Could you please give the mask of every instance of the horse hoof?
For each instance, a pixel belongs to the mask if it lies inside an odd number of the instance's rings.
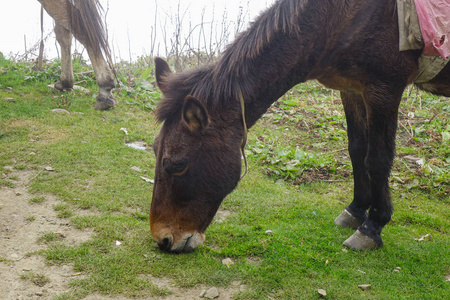
[[[105,110],[110,109],[115,107],[117,103],[116,99],[113,97],[111,97],[106,99],[104,98],[100,98],[102,99],[97,98],[96,103],[95,109],[98,110]]]
[[[343,245],[351,249],[356,250],[368,250],[377,248],[381,246],[382,245],[377,244],[373,239],[363,234],[363,233],[358,230],[356,230],[356,232],[343,243]]]
[[[352,215],[347,209],[344,209],[344,210],[334,221],[335,224],[344,228],[351,228],[355,230],[360,226],[363,224],[363,220],[361,220]]]
[[[72,85],[68,84],[63,84],[63,83],[59,81],[54,84],[54,89],[56,89],[58,91],[62,92],[70,90],[73,88],[73,83]]]

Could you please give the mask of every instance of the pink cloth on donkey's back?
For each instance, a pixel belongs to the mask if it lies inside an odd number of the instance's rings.
[[[425,45],[423,54],[429,56],[441,56],[445,59],[450,56],[450,0],[415,0],[415,4],[419,20],[421,31]]]

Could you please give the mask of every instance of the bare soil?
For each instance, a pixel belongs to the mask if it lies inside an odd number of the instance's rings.
[[[69,282],[73,279],[83,275],[75,272],[71,265],[50,265],[38,251],[48,248],[46,243],[42,241],[42,236],[47,233],[53,233],[69,245],[75,245],[89,240],[94,233],[88,230],[81,230],[73,227],[68,219],[59,218],[53,206],[62,202],[52,195],[42,195],[46,199],[40,203],[32,203],[32,199],[38,195],[29,194],[29,184],[36,172],[16,170],[12,167],[5,167],[5,172],[0,175],[15,183],[13,187],[0,187],[0,299],[9,300],[52,299],[57,296],[70,291]],[[156,286],[170,290],[172,295],[157,298],[149,297],[144,299],[198,299],[201,292],[210,288],[206,286],[200,286],[190,289],[185,289],[175,286],[169,278],[156,278],[149,275],[143,275]],[[234,282],[227,288],[218,288],[219,294],[218,300],[232,299],[234,293],[246,288],[238,282]],[[102,295],[92,294],[83,299],[89,300],[112,299],[126,300],[130,299],[122,296],[109,297]],[[79,214],[87,213],[80,210]]]
[[[30,200],[36,197],[28,192],[28,185],[35,172],[27,171],[13,171],[6,175],[14,180],[14,188],[4,187],[0,188],[0,260],[0,299],[49,299],[66,291],[69,282],[73,276],[77,276],[70,265],[56,266],[48,264],[42,256],[36,253],[40,250],[46,249],[47,245],[42,241],[42,236],[47,233],[53,233],[64,240],[66,244],[74,245],[86,241],[92,236],[92,232],[76,229],[70,225],[69,220],[58,218],[53,206],[61,202],[51,195],[45,195],[43,203],[30,203]],[[33,280],[35,277],[47,279],[43,281]]]

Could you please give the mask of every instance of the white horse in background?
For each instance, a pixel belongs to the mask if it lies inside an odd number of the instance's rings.
[[[61,48],[61,70],[60,81],[55,84],[56,89],[61,90],[72,89],[74,82],[71,49],[72,35],[86,48],[96,76],[96,81],[99,87],[99,91],[96,101],[95,109],[104,110],[114,107],[117,102],[111,92],[115,85],[113,72],[108,62],[111,62],[110,52],[102,20],[100,14],[101,6],[98,0],[38,0],[46,11],[55,21],[55,32],[56,38]],[[104,55],[108,61],[105,60]]]

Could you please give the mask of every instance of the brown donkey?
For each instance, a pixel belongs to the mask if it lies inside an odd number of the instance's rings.
[[[155,62],[157,82],[165,97],[159,104],[156,117],[164,123],[154,145],[156,157],[155,182],[150,214],[151,233],[161,249],[170,252],[190,252],[203,243],[206,230],[225,196],[235,188],[240,178],[241,166],[241,145],[245,132],[240,101],[240,94],[245,102],[245,121],[249,128],[265,113],[269,106],[293,86],[306,80],[316,79],[326,86],[340,91],[348,126],[349,149],[354,173],[354,200],[334,222],[340,226],[353,228],[357,231],[343,243],[350,248],[362,250],[382,246],[381,230],[391,219],[392,205],[388,181],[394,157],[398,109],[405,86],[414,82],[418,72],[418,60],[422,50],[400,52],[396,0],[390,0],[282,0],[277,2],[259,17],[248,30],[239,35],[223,54],[217,64],[174,75],[164,60],[157,58]],[[450,96],[450,63],[435,78],[420,87],[437,94]]]
[[[103,56],[104,53],[110,65],[111,63],[109,48],[99,10],[99,0],[38,0],[47,12],[55,21],[55,32],[56,38],[61,48],[61,72],[60,81],[55,84],[55,88],[61,90],[69,89],[73,88],[74,82],[71,51],[72,34],[86,49],[95,72],[97,84],[99,85],[99,93],[96,100],[96,109],[103,110],[111,108],[115,106],[117,102],[111,92],[115,86],[114,81],[114,75],[112,70]]]

